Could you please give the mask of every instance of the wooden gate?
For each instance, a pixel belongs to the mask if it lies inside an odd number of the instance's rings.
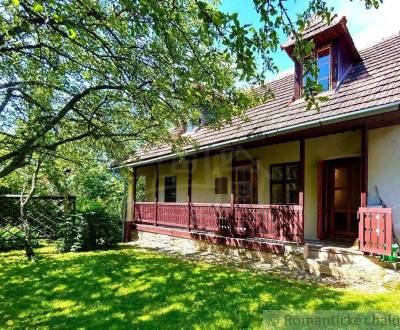
[[[393,242],[393,233],[392,208],[379,208],[361,207],[359,210],[359,229],[360,251],[382,255],[390,255]]]

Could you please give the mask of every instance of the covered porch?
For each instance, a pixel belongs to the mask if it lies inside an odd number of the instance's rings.
[[[304,160],[305,140],[302,138],[285,144],[285,149],[289,150],[285,157],[276,156],[279,166],[272,170],[273,165],[266,161],[266,155],[277,150],[278,145],[249,149],[238,146],[198,156],[193,156],[181,161],[177,161],[166,164],[158,163],[149,167],[133,169],[133,181],[132,222],[128,222],[125,232],[129,236],[132,223],[137,230],[208,241],[219,244],[235,246],[280,253],[284,250],[282,242],[290,242],[300,244],[304,243]],[[265,184],[267,180],[263,167],[268,171],[268,177],[284,175],[290,170],[293,177],[284,182],[278,178],[270,184],[267,193]],[[138,177],[146,178],[145,186],[150,188],[142,196],[142,201],[137,201]],[[279,204],[262,203],[268,199],[280,202]]]
[[[215,243],[276,252],[282,251],[285,242],[303,245],[306,239],[319,240],[330,239],[352,241],[364,252],[387,254],[393,241],[392,209],[368,205],[368,140],[370,129],[367,123],[361,124],[347,128],[335,126],[322,132],[314,129],[298,134],[249,143],[188,156],[182,161],[173,160],[137,166],[133,168],[131,202],[128,212],[129,218],[125,226],[125,239],[129,241],[132,229],[181,237],[211,241]],[[140,200],[137,199],[137,184],[140,177],[145,177],[145,190]],[[339,180],[340,170],[347,183],[340,185],[333,180]]]

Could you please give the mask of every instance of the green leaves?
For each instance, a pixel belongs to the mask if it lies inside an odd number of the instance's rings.
[[[237,13],[224,13],[213,2],[196,0],[166,1],[153,0],[79,1],[23,1],[9,0],[0,14],[0,74],[3,86],[0,90],[0,178],[28,164],[33,154],[42,153],[56,158],[61,157],[73,162],[78,154],[86,153],[89,148],[103,154],[103,161],[128,158],[140,147],[149,147],[164,144],[180,145],[183,141],[174,132],[185,123],[196,121],[205,109],[212,120],[210,124],[214,129],[229,123],[237,116],[244,118],[246,109],[266,100],[239,87],[263,83],[268,72],[276,72],[277,68],[272,55],[287,36],[296,40],[294,54],[315,78],[316,70],[307,59],[316,45],[311,41],[302,41],[302,33],[310,17],[318,15],[328,20],[333,17],[324,0],[309,0],[309,7],[294,20],[281,0],[252,0],[258,14],[257,22],[241,23]],[[311,82],[304,95],[311,106],[317,102],[318,87]],[[370,6],[375,6],[378,0],[364,0]]]
[[[68,29],[68,37],[71,39],[75,39],[77,36],[77,34],[75,30],[73,29]]]
[[[37,13],[40,13],[44,11],[44,7],[40,4],[39,3],[35,3],[33,6],[33,10]]]
[[[304,50],[306,55],[311,55],[312,52],[315,48],[315,44],[313,40],[308,40],[310,41],[306,41],[304,46]]]

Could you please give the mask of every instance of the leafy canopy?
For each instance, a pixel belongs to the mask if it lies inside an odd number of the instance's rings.
[[[0,8],[0,179],[25,166],[40,154],[49,157],[66,157],[65,145],[74,144],[78,150],[80,141],[85,141],[84,147],[93,148],[113,159],[121,159],[133,153],[136,148],[145,144],[152,146],[164,143],[180,146],[185,140],[171,129],[198,122],[205,111],[210,119],[207,124],[217,128],[237,116],[244,115],[242,111],[266,99],[250,89],[240,88],[238,82],[243,81],[248,85],[262,82],[266,72],[277,70],[271,55],[280,45],[279,31],[283,30],[287,36],[294,34],[297,42],[296,49],[299,59],[311,54],[312,48],[309,43],[301,41],[301,33],[310,17],[318,15],[329,21],[332,16],[332,8],[328,8],[324,0],[309,0],[309,7],[293,21],[288,14],[283,0],[253,0],[262,26],[256,28],[251,24],[243,25],[236,14],[227,14],[218,9],[218,3],[199,0],[48,0],[2,0]],[[308,101],[316,105],[318,86],[309,89]],[[378,0],[362,0],[367,7],[379,5]],[[261,67],[256,66],[261,58]]]

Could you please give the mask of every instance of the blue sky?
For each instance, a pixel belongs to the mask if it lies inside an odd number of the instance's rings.
[[[366,10],[361,0],[327,0],[328,5],[335,8],[335,12],[339,15],[345,15],[347,18],[349,31],[352,35],[358,49],[362,49],[379,42],[382,38],[390,36],[400,31],[400,0],[384,0],[384,2],[378,10],[372,9]],[[257,25],[257,15],[254,9],[252,0],[221,0],[221,9],[226,12],[238,12],[240,21],[244,24],[251,23]],[[275,61],[280,70],[280,76],[293,71],[293,64],[289,57],[283,52],[279,50],[274,56]],[[289,13],[294,18],[297,12],[303,11],[309,1],[303,0],[289,0],[286,2]],[[281,33],[282,43],[285,38]],[[272,76],[267,77],[272,79]]]

